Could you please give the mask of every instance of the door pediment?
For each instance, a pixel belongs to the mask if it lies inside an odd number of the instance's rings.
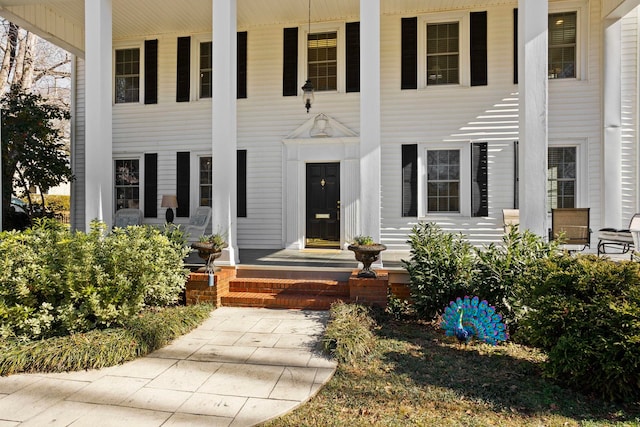
[[[305,140],[329,139],[338,142],[354,142],[359,138],[358,134],[330,116],[323,113],[319,113],[311,117],[303,123],[291,133],[283,139],[283,143]]]

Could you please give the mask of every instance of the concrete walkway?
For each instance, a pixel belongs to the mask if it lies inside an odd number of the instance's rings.
[[[317,312],[223,307],[213,311],[211,317],[198,328],[148,356],[122,365],[99,370],[57,374],[23,374],[0,378],[0,426],[137,426],[251,426],[288,412],[313,396],[333,375],[337,364],[318,353],[319,339],[326,325],[328,312]]]

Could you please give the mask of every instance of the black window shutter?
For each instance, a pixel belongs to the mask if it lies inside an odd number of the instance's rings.
[[[144,175],[144,218],[153,218],[157,217],[157,153],[148,153],[144,155],[144,166],[145,170]]]
[[[484,142],[472,144],[472,181],[471,189],[472,201],[471,205],[472,213],[474,217],[488,216],[488,144]]]
[[[346,43],[345,47],[346,55],[346,92],[360,92],[360,22],[352,22],[350,23],[346,23],[345,33]]]
[[[178,205],[176,212],[176,217],[189,217],[190,193],[190,152],[177,152],[177,161],[176,168],[177,172],[176,177],[176,193]]]
[[[513,53],[514,61],[513,80],[514,84],[518,84],[518,10],[516,7],[513,11]]]
[[[411,18],[402,18],[401,39],[401,89],[417,89],[417,17]]]
[[[416,217],[417,215],[418,183],[417,178],[417,165],[418,161],[417,148],[417,144],[411,144],[407,145],[402,145],[402,217]]]
[[[247,98],[247,32],[237,32],[237,99]]]
[[[146,40],[144,50],[145,48],[144,56],[145,60],[144,69],[144,93],[145,91],[144,100],[144,104],[157,104],[158,82],[158,40]]]
[[[471,86],[476,86],[487,85],[487,11],[475,12],[470,13],[470,62]]]
[[[519,150],[519,141],[513,141],[514,151],[514,206],[513,204],[514,209],[519,209]]]
[[[295,28],[284,28],[283,54],[283,96],[297,96],[298,92],[298,28],[294,27]]]
[[[191,42],[190,37],[179,37],[177,41],[177,75],[176,98],[176,102],[188,102],[190,98],[190,52]]]
[[[247,217],[247,150],[238,150],[237,153],[237,217]]]

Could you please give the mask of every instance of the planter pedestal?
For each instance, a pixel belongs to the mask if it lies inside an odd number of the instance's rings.
[[[386,246],[381,244],[374,244],[370,245],[349,245],[348,249],[354,252],[356,260],[363,264],[363,268],[358,272],[357,277],[362,278],[377,278],[377,275],[375,271],[371,269],[371,264],[380,259],[379,258],[380,252],[386,250]]]
[[[221,270],[214,265],[214,261],[221,256],[222,248],[218,247],[206,242],[195,242],[191,244],[191,248],[198,250],[198,256],[205,261],[205,266],[198,269],[197,271],[201,273],[213,273]]]
[[[365,278],[359,277],[358,272],[354,271],[349,279],[349,287],[350,299],[352,302],[371,306],[376,306],[385,309],[387,306],[389,283],[389,275],[385,272],[379,272],[376,278]]]

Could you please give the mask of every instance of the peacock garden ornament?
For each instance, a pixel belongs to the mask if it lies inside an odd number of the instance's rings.
[[[485,300],[480,301],[476,295],[472,298],[466,296],[463,298],[458,297],[455,301],[451,301],[449,305],[445,309],[442,319],[441,328],[445,330],[447,336],[454,336],[458,339],[460,343],[468,343],[473,337],[486,343],[494,345],[501,341],[505,341],[509,338],[505,326],[502,320],[502,316],[496,312],[494,307],[489,305]]]

